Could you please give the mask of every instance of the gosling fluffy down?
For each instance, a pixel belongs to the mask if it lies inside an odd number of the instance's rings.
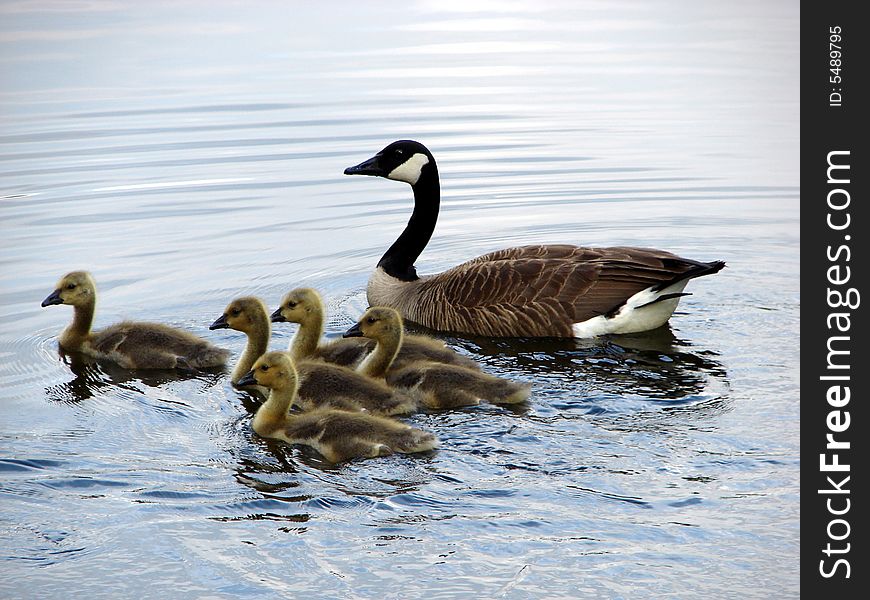
[[[391,388],[382,381],[373,380],[348,368],[318,360],[307,360],[296,363],[299,388],[294,400],[295,405],[306,411],[322,407],[330,407],[359,411],[364,410],[373,414],[388,415],[406,414],[415,411],[416,403],[409,395]],[[248,296],[234,299],[227,307],[222,315],[211,325],[211,329],[229,328],[245,333],[247,337],[246,347],[232,373],[233,384],[242,385],[240,380],[252,367],[256,360],[266,352],[271,332],[271,325],[265,304],[259,298]]]
[[[74,306],[73,322],[60,334],[59,343],[64,350],[81,352],[98,359],[108,360],[130,369],[159,369],[220,367],[226,364],[230,353],[188,332],[162,324],[145,322],[124,321],[98,331],[91,331],[95,313],[97,292],[95,283],[90,273],[83,271],[74,271],[63,276],[52,293],[42,303],[42,307],[64,304]]]
[[[302,444],[312,447],[331,462],[340,462],[356,458],[384,456],[395,452],[412,453],[428,451],[438,447],[437,438],[432,434],[388,418],[330,408],[319,408],[310,412],[294,413],[287,412],[294,401],[298,388],[298,377],[291,356],[285,352],[268,352],[256,361],[252,370],[241,379],[240,385],[256,384],[271,389],[267,400],[257,411],[252,424],[254,430],[259,436],[282,440],[291,444]]]
[[[325,323],[325,309],[321,296],[316,290],[309,288],[296,288],[285,294],[280,305],[271,315],[271,323],[297,323],[299,327],[288,348],[294,361],[319,359],[331,363],[346,366],[355,365],[369,352],[374,348],[374,342],[370,340],[342,339],[323,341],[322,337]]]
[[[240,379],[250,370],[256,360],[267,351],[271,330],[270,324],[266,316],[267,310],[265,303],[259,298],[252,296],[244,296],[233,299],[227,306],[224,311],[210,326],[209,330],[226,329],[231,329],[245,333],[247,338],[246,347],[232,371],[231,378],[232,383],[238,384]]]
[[[296,288],[285,295],[279,307],[271,315],[271,322],[289,322],[299,324],[299,328],[291,342],[289,349],[294,360],[322,359],[327,362],[355,367],[374,349],[375,344],[372,340],[361,338],[348,338],[329,341],[321,341],[325,322],[325,308],[322,298],[318,292],[311,288]],[[401,346],[394,360],[396,365],[423,360],[447,364],[455,364],[475,369],[479,368],[476,362],[452,350],[441,341],[420,335],[405,335]]]
[[[451,408],[478,404],[481,399],[498,404],[521,403],[529,398],[530,384],[518,383],[456,365],[448,365],[425,361],[418,361],[394,365],[394,359],[403,341],[403,328],[401,316],[395,309],[384,307],[372,307],[364,314],[358,323],[346,332],[345,336],[363,336],[377,341],[376,349],[359,365],[358,370],[368,376],[375,378],[383,378],[390,386],[409,391],[422,405],[436,409]]]

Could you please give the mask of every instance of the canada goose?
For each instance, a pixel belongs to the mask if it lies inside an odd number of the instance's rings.
[[[505,404],[522,402],[528,399],[530,391],[529,384],[520,384],[457,365],[448,365],[425,361],[417,361],[394,366],[393,360],[403,342],[403,326],[401,317],[395,309],[384,307],[375,307],[367,310],[358,323],[349,329],[344,335],[350,337],[363,336],[376,340],[376,349],[359,365],[358,370],[368,376],[376,378],[384,378],[389,385],[415,393],[419,401],[430,408],[448,408],[478,404],[480,399]]]
[[[271,389],[267,401],[257,410],[252,423],[253,429],[259,436],[283,440],[288,443],[309,445],[331,462],[339,462],[355,458],[383,456],[394,452],[407,453],[423,452],[437,448],[437,438],[432,434],[384,417],[329,408],[319,408],[309,412],[290,413],[289,408],[294,403],[299,385],[297,373],[289,353],[272,351],[265,354],[256,361],[251,371],[238,382],[243,385],[257,384]]]
[[[290,322],[299,324],[299,328],[292,341],[289,349],[295,361],[306,360],[318,358],[331,363],[352,366],[359,364],[374,348],[375,344],[372,340],[360,338],[344,338],[323,343],[320,342],[324,327],[325,317],[325,308],[322,298],[316,290],[309,288],[297,288],[287,293],[282,300],[280,306],[271,315],[271,322]],[[398,354],[394,360],[394,365],[419,360],[426,360],[448,364],[458,364],[469,368],[480,369],[476,362],[448,348],[443,342],[421,335],[405,335]]]
[[[63,276],[58,282],[55,290],[41,303],[42,307],[64,304],[74,306],[74,316],[72,324],[63,331],[59,339],[60,346],[67,351],[78,351],[95,358],[109,360],[129,369],[147,369],[204,368],[224,366],[230,353],[188,332],[158,323],[123,321],[96,332],[91,332],[96,306],[96,285],[91,274],[85,271],[74,271]]]
[[[419,277],[414,264],[428,242],[436,225],[440,201],[440,183],[435,159],[427,148],[416,141],[402,140],[390,144],[373,157],[344,171],[347,175],[373,175],[411,184],[415,201],[413,213],[405,229],[380,260],[368,283],[367,294],[370,306],[388,306],[398,309],[403,317],[433,329],[479,335],[511,337],[585,337],[646,331],[664,325],[673,313],[689,279],[718,272],[726,265],[721,260],[707,263],[681,258],[667,251],[631,247],[587,248],[570,245],[533,245],[505,249],[485,254],[438,274]]]
[[[326,406],[351,410],[366,410],[374,414],[392,415],[412,413],[416,408],[416,402],[406,394],[392,389],[383,382],[374,380],[348,368],[313,359],[297,362],[299,392],[295,401],[304,411]],[[241,385],[240,380],[252,368],[255,361],[266,352],[271,332],[271,325],[266,305],[257,297],[242,297],[232,301],[221,316],[211,325],[210,329],[229,328],[244,332],[248,339],[245,351],[233,371],[231,379],[236,385]]]

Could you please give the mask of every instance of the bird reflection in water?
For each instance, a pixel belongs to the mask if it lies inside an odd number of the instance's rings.
[[[693,399],[704,394],[712,382],[726,382],[727,374],[715,351],[707,349],[694,349],[691,342],[677,337],[668,324],[648,332],[591,339],[527,338],[465,338],[445,339],[449,344],[462,347],[480,357],[489,368],[504,369],[527,376],[534,386],[532,398],[534,404],[536,394],[550,386],[563,389],[567,386],[580,392],[588,392],[591,396],[608,395],[645,398],[651,401],[674,403],[692,403]]]
[[[201,381],[203,390],[213,387],[221,381],[225,371],[222,367],[194,371],[170,370],[129,370],[107,361],[100,361],[78,352],[68,352],[58,347],[58,354],[73,376],[71,380],[44,388],[47,398],[52,401],[66,403],[78,403],[93,397],[111,386],[135,391],[140,383],[150,387],[158,387],[167,383],[189,379],[197,379]]]

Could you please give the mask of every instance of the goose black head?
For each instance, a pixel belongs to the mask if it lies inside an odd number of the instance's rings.
[[[343,172],[347,175],[367,175],[378,176],[408,183],[414,186],[425,175],[432,173],[437,174],[434,158],[427,148],[419,142],[408,140],[400,140],[390,144],[371,158],[355,166],[349,167]]]

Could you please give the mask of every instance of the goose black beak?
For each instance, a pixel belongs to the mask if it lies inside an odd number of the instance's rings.
[[[217,319],[209,326],[209,330],[225,329],[229,328],[229,326],[226,319],[226,315],[222,315]]]
[[[363,334],[360,328],[359,322],[351,327],[343,334],[342,338],[359,337],[363,337]]]
[[[250,371],[244,375],[237,383],[238,386],[242,386],[257,385],[257,383],[254,377],[254,371]]]
[[[344,175],[361,175],[382,176],[386,176],[387,172],[380,166],[381,154],[377,154],[371,158],[355,166],[349,167],[344,170]]]
[[[275,323],[282,322],[286,322],[286,318],[283,315],[280,307],[271,314],[270,318],[271,322]]]
[[[42,301],[41,306],[46,307],[52,305],[58,305],[63,304],[63,300],[60,295],[62,290],[58,289],[51,294]]]

